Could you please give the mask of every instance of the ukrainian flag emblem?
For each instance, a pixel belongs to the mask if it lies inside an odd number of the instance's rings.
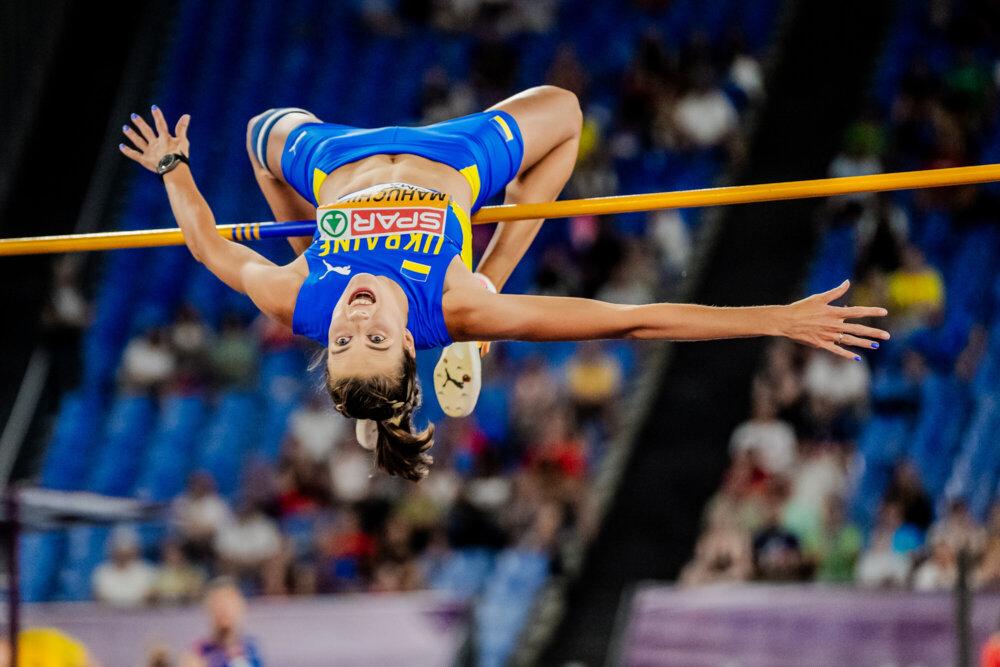
[[[431,266],[408,260],[403,260],[401,267],[401,274],[409,279],[420,282],[426,282],[430,271]]]

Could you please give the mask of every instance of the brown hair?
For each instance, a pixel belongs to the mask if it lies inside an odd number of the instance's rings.
[[[411,481],[419,481],[428,474],[433,458],[425,452],[433,445],[433,423],[422,432],[414,433],[411,422],[412,414],[420,406],[421,396],[415,359],[404,351],[400,372],[397,378],[382,376],[332,378],[326,363],[325,386],[337,410],[346,417],[376,421],[378,437],[375,448],[375,462],[377,467],[392,475],[399,476]]]

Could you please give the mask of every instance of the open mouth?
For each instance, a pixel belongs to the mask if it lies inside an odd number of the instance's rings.
[[[352,293],[349,300],[348,305],[352,306],[355,305],[373,305],[376,301],[374,294],[366,288],[359,288]]]

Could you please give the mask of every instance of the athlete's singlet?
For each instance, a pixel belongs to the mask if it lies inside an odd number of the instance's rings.
[[[342,197],[334,205],[318,208],[317,230],[312,244],[305,252],[309,273],[298,294],[294,310],[293,331],[328,346],[328,332],[334,307],[354,274],[367,273],[389,277],[401,286],[409,302],[408,328],[418,349],[444,347],[452,342],[444,321],[442,299],[445,276],[453,259],[459,255],[469,267],[472,253],[463,252],[469,245],[468,217],[447,195],[407,184],[395,183],[379,185]]]

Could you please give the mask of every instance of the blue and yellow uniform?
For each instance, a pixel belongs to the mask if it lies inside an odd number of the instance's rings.
[[[523,157],[524,147],[519,127],[511,115],[500,110],[482,112],[422,127],[396,126],[366,129],[331,123],[304,123],[295,128],[287,138],[281,159],[281,170],[285,181],[307,200],[318,206],[320,189],[327,175],[342,166],[374,155],[411,154],[448,165],[461,173],[470,184],[473,196],[472,215],[491,197],[504,189],[517,173]],[[286,108],[271,110],[261,115],[250,134],[259,163],[266,165],[267,138],[275,122],[288,113],[305,111],[301,109]]]
[[[319,209],[319,223],[313,242],[305,252],[309,273],[298,293],[293,316],[293,331],[328,346],[328,332],[333,311],[352,276],[362,272],[386,276],[399,283],[409,303],[407,326],[418,349],[443,347],[453,343],[444,320],[442,305],[443,287],[448,268],[455,256],[462,256],[468,238],[467,227],[454,212],[457,208],[447,195],[407,184],[395,183],[379,185],[341,198],[337,204]]]
[[[445,194],[406,184],[384,184],[342,197],[334,206],[319,208],[317,233],[305,254],[310,273],[297,294],[292,330],[328,346],[328,330],[334,308],[352,275],[363,272],[386,276],[400,284],[409,302],[408,326],[418,349],[448,346],[452,341],[445,325],[442,309],[443,284],[448,267],[457,254],[470,270],[472,265],[470,216],[517,175],[524,153],[523,139],[515,119],[504,111],[489,111],[419,128],[397,127],[362,129],[327,123],[303,123],[288,135],[281,157],[282,176],[301,196],[319,206],[319,191],[327,175],[343,165],[378,154],[412,154],[451,166],[467,178],[473,193],[473,208],[466,213]],[[250,135],[259,161],[265,165],[267,136],[278,118],[297,109],[275,109],[261,116]]]

